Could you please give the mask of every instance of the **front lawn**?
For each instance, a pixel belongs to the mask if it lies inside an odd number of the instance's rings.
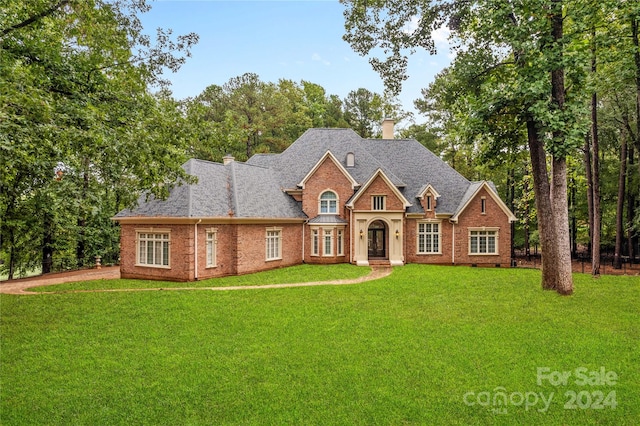
[[[576,294],[568,298],[540,290],[540,273],[535,270],[406,265],[384,279],[355,285],[212,292],[195,291],[59,294],[27,296],[1,295],[0,423],[4,425],[77,424],[339,424],[568,424],[637,425],[640,421],[640,278],[604,276],[597,281],[579,273],[575,276]]]

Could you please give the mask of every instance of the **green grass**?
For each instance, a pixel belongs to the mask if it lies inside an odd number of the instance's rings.
[[[590,424],[635,425],[640,422],[640,278],[604,276],[594,281],[587,275],[575,275],[576,294],[568,298],[540,290],[539,271],[408,265],[397,269],[387,278],[351,286],[325,286],[254,291],[90,293],[29,296],[0,295],[1,310],[0,423],[4,425],[45,424],[321,424],[486,424],[577,425]],[[493,406],[465,405],[464,396],[469,393],[496,392],[501,386],[508,394],[534,392],[555,395],[546,413],[511,404],[503,415],[492,411]],[[601,366],[619,375],[614,386],[578,386],[573,376],[565,387],[536,383],[536,368],[548,367],[553,371],[598,370]],[[567,391],[616,393],[616,409],[564,409]]]
[[[214,278],[193,282],[173,282],[153,280],[120,279],[112,280],[100,280],[76,282],[31,288],[28,291],[44,292],[86,290],[107,289],[166,288],[248,286],[285,283],[324,281],[339,279],[351,279],[370,274],[371,268],[358,267],[350,264],[318,265],[303,264],[291,267],[271,270],[247,275]]]

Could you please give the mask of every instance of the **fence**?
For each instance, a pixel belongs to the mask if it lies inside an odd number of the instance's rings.
[[[621,268],[615,268],[615,254],[609,251],[603,251],[600,257],[600,274],[640,274],[640,257],[636,256],[632,257],[626,256],[621,256]],[[518,267],[541,268],[541,253],[527,255],[523,250],[515,250],[515,256],[513,260],[513,264]],[[573,272],[591,273],[592,262],[590,253],[584,252],[578,252],[572,258],[572,264]]]

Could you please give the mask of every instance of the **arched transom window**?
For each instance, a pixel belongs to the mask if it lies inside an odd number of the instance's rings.
[[[326,191],[321,194],[320,199],[320,214],[337,214],[337,204],[338,198],[336,194],[332,191]]]

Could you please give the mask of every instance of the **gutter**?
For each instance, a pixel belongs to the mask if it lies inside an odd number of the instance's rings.
[[[198,279],[198,225],[201,221],[201,219],[199,219],[194,225],[194,252],[195,256],[194,263],[194,280],[197,281]]]

